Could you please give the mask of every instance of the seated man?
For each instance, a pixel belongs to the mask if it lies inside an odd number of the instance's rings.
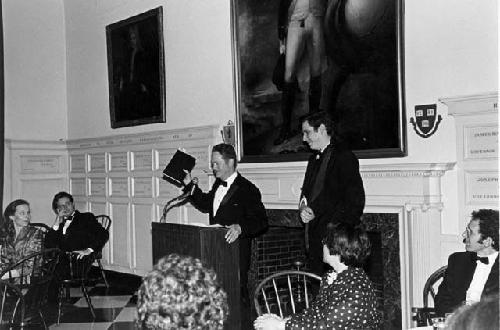
[[[46,235],[45,242],[46,248],[57,247],[64,251],[72,251],[76,252],[82,257],[90,254],[95,251],[99,251],[107,241],[109,235],[107,231],[101,226],[92,213],[81,213],[75,209],[73,196],[66,192],[59,192],[54,197],[52,203],[52,208],[56,214],[56,218],[52,229]]]
[[[171,254],[160,259],[152,271],[147,274],[137,294],[137,313],[138,317],[137,324],[137,329],[223,329],[223,324],[228,315],[227,295],[218,282],[214,271],[204,267],[199,259]]]
[[[451,313],[458,307],[464,304],[470,305],[479,301],[487,295],[498,295],[499,289],[499,266],[498,262],[499,238],[499,214],[498,210],[486,209],[482,209],[472,212],[471,220],[463,234],[467,252],[458,252],[451,255],[448,260],[448,266],[443,281],[439,287],[435,300],[436,313],[441,316],[447,313]]]

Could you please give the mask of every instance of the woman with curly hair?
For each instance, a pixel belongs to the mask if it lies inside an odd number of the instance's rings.
[[[160,259],[151,272],[144,278],[141,286],[138,291],[138,300],[137,305],[138,315],[137,326],[141,329],[223,329],[223,324],[228,314],[227,295],[218,282],[214,271],[204,267],[199,259],[172,254]]]
[[[298,313],[284,319],[274,314],[265,314],[256,319],[253,326],[258,330],[279,330],[348,329],[375,329],[380,321],[380,316],[378,312],[375,292],[371,282],[361,266],[370,253],[370,244],[367,234],[362,230],[342,222],[327,229],[326,237],[322,240],[323,246],[323,261],[332,267],[332,271],[326,273],[322,278],[318,295],[309,308],[305,309],[302,313]]]
[[[44,232],[37,228],[28,226],[31,220],[30,205],[26,200],[18,199],[10,203],[6,208],[3,215],[3,221],[0,226],[0,244],[2,245],[1,254],[2,262],[0,265],[0,271],[28,256],[41,250]]]

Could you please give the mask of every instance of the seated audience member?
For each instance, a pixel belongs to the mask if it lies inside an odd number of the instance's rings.
[[[487,295],[498,295],[499,289],[498,238],[499,240],[499,214],[498,210],[486,209],[482,209],[472,212],[471,220],[463,234],[466,252],[457,252],[452,254],[448,260],[448,265],[443,280],[438,289],[435,301],[436,314],[440,316],[450,313],[462,304],[472,304],[477,302]]]
[[[28,256],[41,250],[43,238],[43,232],[37,228],[29,226],[31,220],[30,205],[26,200],[18,199],[9,204],[6,208],[4,212],[3,222],[1,226],[1,238],[0,243],[2,246],[2,261],[0,264],[0,269],[2,270]]]
[[[57,247],[64,251],[72,251],[77,253],[81,256],[89,255],[93,252],[100,250],[108,240],[108,232],[101,226],[92,213],[81,213],[75,209],[73,197],[69,193],[63,192],[59,192],[54,197],[52,203],[52,208],[56,215],[56,219],[52,228],[45,236],[46,247]]]
[[[453,330],[481,330],[500,329],[499,320],[499,296],[488,296],[479,302],[472,305],[465,305],[456,310],[446,323],[447,324],[446,329]]]
[[[273,314],[265,314],[256,319],[254,326],[257,330],[291,329],[373,329],[380,321],[375,293],[372,284],[361,266],[363,262],[370,254],[370,244],[367,234],[363,231],[344,223],[340,223],[329,229],[323,241],[323,261],[334,269],[326,273],[322,278],[318,295],[309,307],[302,312],[285,319]]]
[[[214,271],[204,267],[199,259],[172,254],[160,259],[151,272],[144,278],[141,286],[138,291],[137,309],[138,315],[137,325],[139,329],[223,329],[223,324],[228,315],[227,295],[218,282]]]

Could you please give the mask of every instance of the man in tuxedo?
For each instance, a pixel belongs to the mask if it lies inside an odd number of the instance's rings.
[[[499,240],[499,211],[490,209],[481,209],[472,213],[471,219],[463,234],[463,241],[466,246],[466,252],[458,252],[454,253],[449,257],[447,269],[442,282],[439,287],[435,300],[436,313],[441,316],[447,313],[451,313],[456,308],[464,304],[470,305],[477,302],[490,295],[498,295],[499,291],[499,266],[498,262]]]
[[[219,224],[224,226],[228,229],[225,237],[228,244],[239,240],[240,254],[240,283],[243,302],[248,302],[248,291],[247,286],[251,252],[251,240],[268,228],[267,215],[261,199],[261,194],[258,188],[236,171],[237,163],[236,151],[230,144],[218,144],[212,148],[211,166],[216,179],[209,193],[203,193],[196,183],[196,178],[192,180],[189,172],[184,179],[185,191],[191,191],[190,201],[196,208],[205,213],[209,213],[210,224]]]
[[[81,213],[75,209],[74,201],[72,195],[66,192],[59,192],[54,197],[52,203],[52,209],[56,214],[56,218],[52,229],[46,234],[45,243],[46,247],[57,247],[64,251],[72,251],[78,253],[79,257],[83,257],[101,249],[107,241],[109,234],[98,222],[92,213]]]
[[[364,210],[365,196],[362,180],[359,171],[359,164],[355,155],[338,138],[334,138],[333,122],[326,112],[318,112],[306,116],[302,121],[302,127],[303,139],[314,152],[309,159],[304,179],[299,206],[300,218],[306,225],[306,248],[308,252],[308,264],[311,272],[321,275],[325,272],[322,256],[323,247],[321,241],[329,225],[341,222],[357,225]]]

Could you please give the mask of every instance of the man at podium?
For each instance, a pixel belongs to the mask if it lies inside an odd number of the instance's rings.
[[[204,193],[196,184],[197,180],[193,180],[189,172],[184,179],[184,192],[191,192],[189,199],[192,204],[202,212],[209,213],[210,224],[219,224],[228,228],[225,238],[229,245],[239,239],[240,253],[240,280],[242,303],[249,304],[249,296],[247,286],[251,252],[251,239],[266,230],[268,226],[266,212],[261,199],[261,194],[258,188],[236,171],[237,163],[236,153],[231,144],[218,144],[212,148],[211,167],[216,180],[208,193]]]

